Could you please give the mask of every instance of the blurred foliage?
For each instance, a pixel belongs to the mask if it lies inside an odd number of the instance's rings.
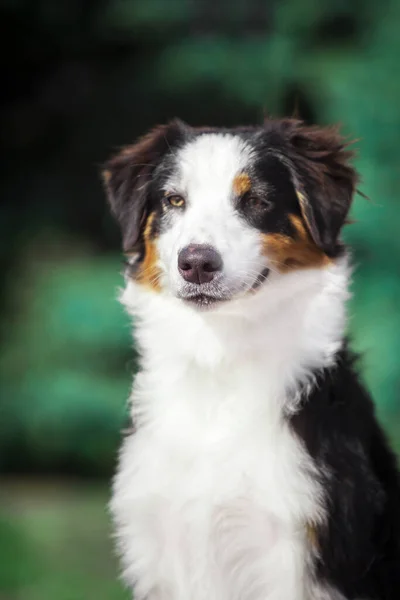
[[[48,242],[44,253],[34,259],[32,252],[25,268],[21,265],[21,277],[24,282],[24,294],[19,298],[20,278],[8,290],[11,298],[18,301],[18,317],[5,330],[11,337],[3,337],[6,348],[0,359],[0,371],[4,394],[2,404],[3,418],[0,441],[7,449],[0,457],[9,469],[23,470],[27,468],[52,469],[56,463],[66,472],[74,473],[95,472],[101,474],[110,472],[124,414],[123,403],[129,392],[128,373],[134,371],[135,364],[129,349],[131,334],[117,301],[118,261],[112,258],[78,254],[71,257],[68,248],[61,249],[59,239],[55,250]],[[22,440],[28,453],[21,458],[17,445]],[[17,432],[19,440],[14,440]]]
[[[115,300],[119,284],[118,230],[109,217],[98,180],[99,166],[109,153],[155,124],[177,115],[193,124],[230,125],[260,121],[267,108],[272,114],[290,114],[295,108],[308,121],[321,123],[342,122],[345,134],[359,139],[357,165],[362,175],[361,189],[371,199],[356,198],[353,214],[357,222],[345,233],[354,250],[356,268],[349,326],[357,349],[364,353],[363,372],[390,433],[400,449],[399,359],[400,351],[400,241],[399,180],[400,82],[397,63],[400,52],[400,1],[334,0],[238,0],[233,3],[223,0],[58,0],[0,0],[0,31],[8,41],[9,51],[2,56],[3,88],[0,115],[0,141],[4,155],[0,217],[1,280],[4,287],[1,327],[0,469],[16,472],[32,471],[107,474],[112,470],[135,358],[130,346],[130,325]]]

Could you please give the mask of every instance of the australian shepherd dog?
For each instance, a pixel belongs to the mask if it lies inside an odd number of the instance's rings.
[[[123,441],[111,504],[124,578],[138,600],[400,600],[400,480],[395,458],[376,419],[372,402],[357,375],[355,362],[346,342],[346,304],[351,270],[349,252],[340,238],[357,185],[357,175],[351,164],[352,153],[335,128],[311,127],[296,119],[267,119],[262,126],[229,129],[193,128],[178,120],[156,128],[133,145],[125,148],[105,165],[103,177],[111,209],[120,224],[127,263],[126,284],[120,300],[134,319],[134,335],[141,360],[130,400],[133,430]]]

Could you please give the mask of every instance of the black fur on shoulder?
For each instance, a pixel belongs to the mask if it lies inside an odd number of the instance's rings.
[[[362,385],[355,369],[355,357],[345,348],[339,355],[335,366],[320,373],[313,391],[303,404],[301,410],[291,418],[291,424],[320,469],[327,510],[327,523],[316,531],[318,556],[316,576],[328,582],[350,600],[363,599],[396,600],[400,598],[400,480],[396,459],[388,444],[375,416],[372,401]]]

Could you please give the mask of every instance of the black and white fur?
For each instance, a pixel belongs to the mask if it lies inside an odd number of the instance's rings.
[[[400,486],[396,463],[374,415],[372,403],[358,379],[345,339],[346,311],[350,273],[348,253],[339,238],[355,190],[356,176],[348,162],[350,155],[336,131],[306,127],[296,120],[268,120],[263,126],[233,130],[194,129],[177,121],[159,128],[109,162],[104,176],[112,209],[121,225],[129,263],[122,302],[135,320],[135,339],[142,358],[131,396],[131,412],[135,431],[124,439],[111,504],[125,580],[134,591],[136,600],[400,600]],[[224,265],[210,283],[187,283],[178,267],[179,252],[195,243],[216,249]],[[290,240],[299,236],[292,225],[301,222],[307,233],[305,261],[290,255]],[[252,189],[235,184],[244,173]],[[279,258],[267,248],[279,246]],[[171,196],[180,200],[170,205]]]

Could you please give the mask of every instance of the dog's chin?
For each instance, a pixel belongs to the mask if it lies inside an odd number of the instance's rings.
[[[210,310],[235,299],[245,296],[247,293],[254,292],[260,288],[267,278],[269,273],[269,269],[264,269],[255,279],[253,283],[249,286],[244,284],[232,289],[227,286],[208,284],[197,286],[189,285],[182,289],[177,295],[185,304],[192,306],[199,310]]]
[[[209,310],[228,302],[235,296],[234,291],[230,290],[227,286],[222,286],[219,284],[208,283],[200,285],[187,284],[176,294],[179,299],[183,301],[186,305],[191,306],[198,310]]]
[[[181,297],[185,304],[192,306],[199,310],[210,310],[218,306],[231,300],[231,297],[217,297],[210,295],[198,293],[200,294],[188,297]]]

